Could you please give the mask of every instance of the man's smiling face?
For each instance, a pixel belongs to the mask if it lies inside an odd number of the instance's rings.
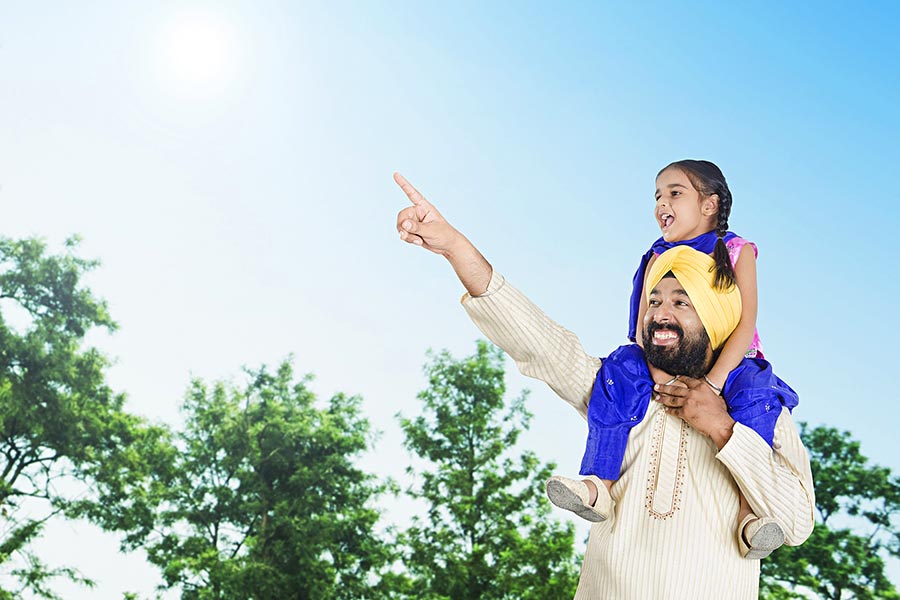
[[[650,293],[647,311],[644,319],[642,337],[645,355],[648,363],[672,375],[684,375],[697,378],[704,376],[708,370],[712,353],[708,335],[686,292],[675,277],[664,277]]]

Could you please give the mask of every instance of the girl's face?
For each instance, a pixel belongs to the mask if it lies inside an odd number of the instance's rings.
[[[656,205],[654,213],[661,230],[663,239],[668,242],[675,242],[688,240],[715,229],[718,204],[717,196],[702,197],[685,173],[677,168],[669,168],[662,172],[656,180]]]

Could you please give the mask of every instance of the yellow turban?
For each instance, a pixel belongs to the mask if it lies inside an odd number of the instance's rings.
[[[679,245],[666,251],[658,256],[649,271],[646,283],[647,294],[656,287],[665,274],[671,271],[687,293],[709,337],[713,350],[717,349],[724,344],[739,322],[741,315],[741,297],[736,285],[725,291],[713,287],[715,272],[714,261],[710,256],[685,245]]]

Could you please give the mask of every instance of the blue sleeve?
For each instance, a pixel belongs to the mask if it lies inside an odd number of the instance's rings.
[[[732,418],[754,430],[771,446],[773,442],[775,426],[783,406],[792,411],[799,403],[798,395],[789,385],[775,375],[769,362],[758,358],[744,358],[740,364],[730,373],[723,390],[723,394]]]

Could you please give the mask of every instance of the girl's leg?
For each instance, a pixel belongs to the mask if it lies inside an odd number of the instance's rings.
[[[739,492],[740,506],[739,510],[737,532],[741,554],[747,559],[762,559],[770,554],[784,543],[784,532],[775,520],[767,517],[760,518],[756,516],[743,494]]]
[[[589,505],[594,506],[598,498],[598,488],[593,479],[583,479],[583,481],[587,486],[589,493]],[[611,487],[614,482],[612,480],[602,479],[597,479],[604,484],[607,490],[607,494],[611,494]],[[741,498],[744,503],[746,503],[742,494]],[[746,505],[749,512],[749,504]]]
[[[568,510],[589,521],[596,522],[603,522],[612,515],[614,504],[609,490],[613,482],[601,479],[595,476],[588,476],[580,481],[560,476],[553,476],[546,482],[546,491],[551,502],[558,507]]]

